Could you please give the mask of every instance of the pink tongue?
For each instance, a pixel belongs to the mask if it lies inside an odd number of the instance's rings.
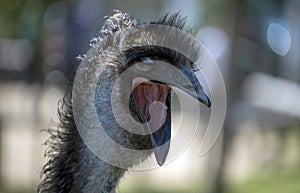
[[[166,117],[167,113],[166,100],[168,94],[169,88],[169,86],[167,85],[156,83],[151,82],[147,81],[148,82],[143,82],[136,85],[134,85],[133,94],[137,101],[139,105],[139,106],[148,122],[149,125],[152,131],[153,132],[154,132],[160,128],[164,124]]]
[[[151,118],[149,122],[148,121],[149,126],[151,129],[152,133],[156,132],[156,131],[162,127],[165,122],[167,114],[167,109],[166,105],[159,101],[155,101],[151,103],[149,107],[149,111]]]

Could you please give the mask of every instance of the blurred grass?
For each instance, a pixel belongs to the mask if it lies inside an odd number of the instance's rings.
[[[297,169],[291,170],[274,171],[263,175],[256,175],[245,181],[241,183],[227,185],[226,188],[225,193],[300,193],[300,168]],[[203,188],[199,189],[199,184],[195,184],[179,188],[171,187],[166,191],[166,188],[150,187],[146,184],[139,184],[132,187],[121,188],[122,190],[116,192],[123,193],[184,193],[201,193],[208,192],[205,186],[200,186]],[[0,188],[0,193],[32,193],[36,190],[11,190],[3,188]]]
[[[202,181],[194,181],[190,183],[183,185],[173,184],[169,182],[162,186],[162,184],[158,185],[151,185],[145,182],[146,183],[138,183],[125,186],[120,186],[118,193],[207,193],[208,191],[208,186]]]
[[[35,193],[38,191],[34,190],[28,190],[30,189],[24,190],[25,189],[21,190],[13,190],[1,187],[0,189],[0,193]]]
[[[288,170],[285,168],[278,168],[277,171],[265,172],[267,171],[262,170],[262,174],[257,174],[251,177],[247,180],[240,183],[227,185],[224,193],[300,193],[300,168],[292,170]],[[202,185],[201,191],[199,188],[199,184],[195,184],[188,186],[182,187],[181,189],[172,187],[166,187],[162,188],[154,187],[148,187],[147,184],[140,184],[133,187],[128,187],[120,191],[120,193],[141,193],[139,192],[148,193],[183,193],[181,192],[190,193],[201,193],[206,192],[204,193],[210,192]]]
[[[299,169],[287,171],[286,170],[281,172],[273,172],[265,175],[253,177],[250,179],[242,183],[234,185],[229,185],[226,190],[226,193],[281,193],[299,193],[300,191],[300,167]]]
[[[241,183],[227,185],[224,193],[300,193],[300,168],[298,169],[290,170],[284,169],[281,171],[275,171],[266,173],[262,175],[256,175]],[[199,189],[199,184],[196,184],[179,188],[175,188],[167,190],[165,189],[159,189],[155,187],[149,187],[145,184],[143,185],[137,185],[130,188],[128,187],[119,192],[122,193],[171,193],[205,193],[210,192],[205,188]]]
[[[162,188],[161,186],[160,188],[154,187],[145,186],[139,185],[141,186],[128,187],[124,189],[119,191],[118,193],[206,193],[207,191],[204,187],[200,189],[199,187],[199,183],[198,185],[192,185],[179,188],[169,187]]]

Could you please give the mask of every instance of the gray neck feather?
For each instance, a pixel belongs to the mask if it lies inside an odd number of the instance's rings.
[[[125,171],[124,169],[118,168],[110,165],[101,160],[92,154],[88,151],[84,157],[79,167],[79,171],[75,172],[74,177],[74,183],[71,192],[81,192],[100,193],[98,192],[105,193],[114,193],[119,182]]]
[[[115,192],[117,186],[121,178],[126,170],[109,165],[100,159],[89,150],[80,137],[74,121],[70,95],[66,95],[59,108],[59,114],[60,124],[59,126],[51,127],[48,130],[50,137],[46,143],[48,147],[45,154],[49,158],[48,161],[42,169],[41,173],[44,177],[38,188],[38,192],[45,193],[64,193],[68,192],[73,193],[99,192],[104,193],[110,193]]]

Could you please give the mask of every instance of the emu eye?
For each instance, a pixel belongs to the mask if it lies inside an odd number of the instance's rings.
[[[142,57],[144,58],[140,58],[141,62],[136,63],[136,66],[138,70],[146,72],[151,70],[153,69],[154,61],[148,57]]]

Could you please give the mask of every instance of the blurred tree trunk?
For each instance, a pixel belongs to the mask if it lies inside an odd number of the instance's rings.
[[[220,62],[224,64],[219,64],[220,68],[224,70],[223,74],[226,86],[227,104],[227,113],[223,128],[223,135],[220,135],[221,145],[221,151],[212,151],[221,155],[214,156],[214,155],[210,158],[212,162],[215,162],[214,167],[218,164],[218,168],[213,168],[210,172],[214,173],[212,181],[212,188],[208,191],[211,193],[224,193],[224,169],[226,162],[227,154],[230,149],[232,138],[234,137],[229,120],[231,120],[229,116],[233,103],[237,101],[238,93],[241,86],[241,77],[238,70],[232,61],[232,58],[234,54],[233,47],[235,39],[236,33],[236,26],[238,22],[237,19],[239,16],[237,12],[238,0],[231,0],[219,1],[215,0],[211,1],[209,0],[205,0],[206,10],[206,17],[204,23],[205,25],[214,26],[220,27],[228,36],[231,43],[228,48],[230,57],[225,61]],[[217,157],[220,160],[213,160]]]

